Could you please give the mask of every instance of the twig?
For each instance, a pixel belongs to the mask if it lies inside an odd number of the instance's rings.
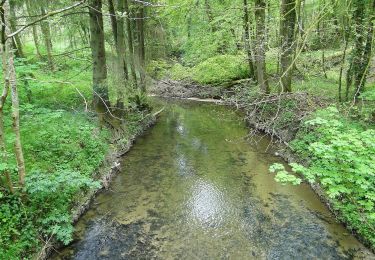
[[[77,89],[79,88],[75,88],[79,94],[84,100],[85,104],[85,112],[89,111],[88,110],[88,104],[86,99],[82,93]]]

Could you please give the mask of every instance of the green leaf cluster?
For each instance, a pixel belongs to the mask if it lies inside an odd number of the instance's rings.
[[[326,193],[333,206],[339,213],[340,218],[351,228],[355,230],[368,240],[372,246],[375,246],[375,130],[368,127],[364,127],[346,118],[334,107],[329,107],[326,109],[317,111],[313,119],[307,120],[299,133],[297,138],[292,144],[293,150],[309,163],[307,168],[297,164],[292,165],[294,172],[300,173],[310,182],[318,182]],[[279,179],[288,179],[283,174]]]

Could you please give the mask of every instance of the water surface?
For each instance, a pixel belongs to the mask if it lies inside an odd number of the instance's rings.
[[[139,139],[130,152],[124,157],[122,171],[115,179],[109,190],[100,194],[91,208],[78,223],[74,242],[54,257],[58,259],[323,259],[344,259],[363,256],[364,247],[337,222],[308,186],[284,186],[275,182],[268,170],[270,164],[281,161],[270,153],[265,152],[270,139],[258,136],[256,145],[247,139],[248,131],[239,114],[226,107],[187,101],[174,101],[168,100],[161,103],[166,107],[156,126]]]

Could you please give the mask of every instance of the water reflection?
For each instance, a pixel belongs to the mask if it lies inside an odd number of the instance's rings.
[[[179,154],[177,158],[176,157],[178,171],[176,172],[181,176],[190,176],[194,174],[194,169],[191,164],[190,166],[189,163],[185,155],[183,154]]]
[[[188,202],[187,206],[190,212],[190,217],[196,222],[206,227],[218,227],[225,219],[226,208],[225,195],[213,184],[203,180],[198,180],[193,186],[191,190],[191,197]]]

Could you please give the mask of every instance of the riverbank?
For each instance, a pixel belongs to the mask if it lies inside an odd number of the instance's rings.
[[[33,256],[40,259],[46,258],[53,248],[70,242],[74,231],[73,225],[89,206],[92,199],[101,189],[108,187],[112,177],[118,172],[120,156],[124,155],[130,148],[137,137],[155,122],[155,115],[133,112],[126,116],[126,124],[115,130],[99,126],[95,117],[89,112],[84,112],[61,110],[53,110],[29,105],[22,108],[22,123],[21,132],[24,138],[23,143],[28,173],[26,177],[27,183],[24,192],[25,196],[21,198],[17,195],[8,194],[0,190],[0,218],[3,222],[0,228],[1,259],[28,259]],[[7,138],[11,137],[10,122],[6,121],[6,128]],[[12,141],[7,139],[8,150],[12,149]],[[10,162],[14,162],[15,158],[10,157]]]
[[[223,91],[221,97],[225,104],[235,107],[241,110],[245,113],[245,119],[249,126],[252,130],[250,136],[255,135],[255,133],[262,132],[270,136],[276,145],[278,150],[277,155],[281,157],[289,163],[296,162],[301,164],[307,167],[311,165],[314,166],[314,159],[318,158],[309,148],[314,140],[319,141],[319,136],[318,131],[312,138],[311,135],[315,130],[311,129],[307,133],[305,123],[309,119],[314,119],[316,111],[324,111],[333,101],[303,92],[290,93],[261,96],[251,90],[240,85],[233,87],[234,92],[227,88],[221,88]],[[310,185],[335,216],[342,223],[365,244],[374,251],[374,237],[371,233],[371,224],[365,225],[359,220],[363,218],[361,213],[363,206],[353,208],[352,203],[346,203],[330,193],[336,187],[333,185],[321,184],[322,179],[318,179]],[[186,98],[186,95],[179,95],[179,91],[169,91],[168,97],[182,98]],[[163,95],[164,91],[158,91],[159,87],[157,84],[152,90],[154,94]],[[206,87],[204,87],[204,92],[194,96],[200,98],[207,97]],[[328,145],[333,137],[327,136],[326,144]],[[349,127],[355,128],[356,123],[348,123]],[[349,188],[350,183],[343,184],[339,185]],[[367,212],[366,218],[371,218],[371,212]],[[193,92],[194,94],[199,89],[196,85]],[[183,85],[188,89],[188,84],[184,83],[178,85]],[[350,168],[351,162],[345,162]],[[335,118],[327,118],[329,122]],[[341,174],[347,174],[344,170]],[[183,93],[189,93],[188,90]],[[333,160],[330,164],[334,164]],[[369,202],[371,206],[371,198]]]
[[[112,180],[121,169],[121,159],[130,150],[137,138],[141,135],[156,122],[156,118],[159,112],[147,115],[142,117],[141,121],[127,122],[128,125],[124,128],[112,130],[111,147],[105,156],[105,158],[100,167],[91,175],[95,180],[100,182],[100,185],[95,188],[90,190],[85,193],[78,196],[71,210],[72,220],[72,224],[75,224],[80,218],[90,207],[95,197],[102,191],[108,189]],[[48,241],[37,254],[37,259],[47,259],[55,251],[65,246],[63,243],[53,238]]]

